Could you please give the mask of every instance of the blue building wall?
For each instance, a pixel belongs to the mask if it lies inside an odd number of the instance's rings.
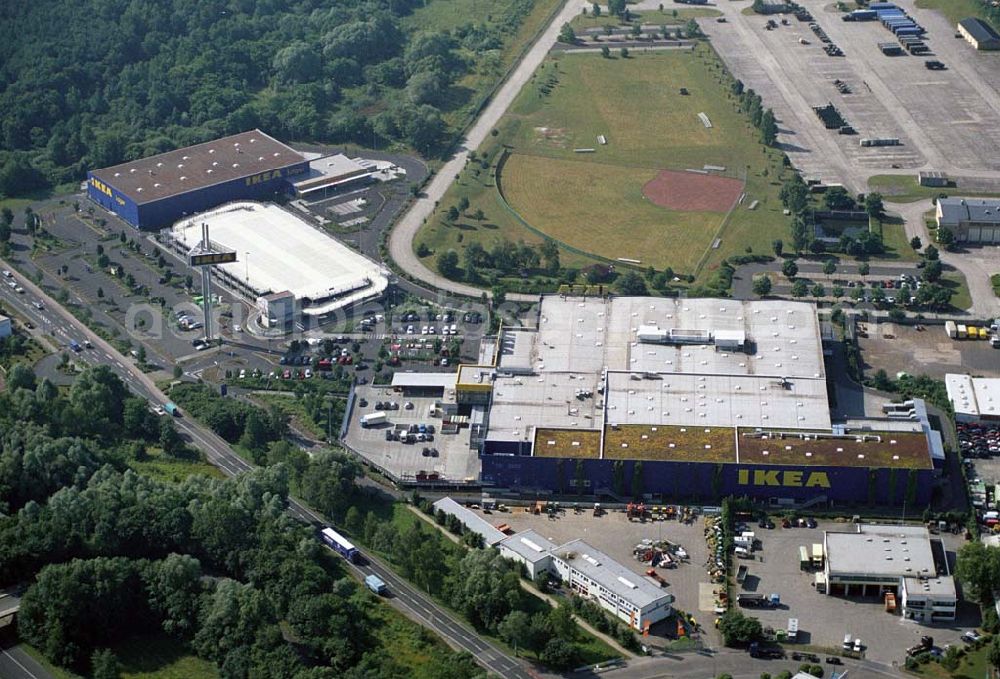
[[[234,180],[183,193],[147,203],[137,205],[112,186],[105,184],[88,172],[88,195],[101,206],[115,213],[134,227],[141,229],[156,229],[165,227],[188,215],[208,210],[230,201],[264,199],[279,193],[288,193],[291,189],[289,178],[302,174],[308,170],[308,160],[278,171],[261,173],[252,177]]]
[[[909,506],[915,509],[929,504],[933,485],[933,470],[871,469],[862,467],[749,465],[656,461],[643,461],[641,471],[642,493],[662,495],[669,501],[703,501],[716,502],[727,495],[748,496],[764,501],[773,498],[791,498],[803,501],[823,494],[837,504],[867,504],[871,501],[880,506],[902,505],[912,478],[916,486],[916,499]],[[578,460],[527,456],[486,454],[482,456],[482,480],[484,484],[522,492],[545,491],[556,493],[574,493]],[[581,460],[587,493],[614,488],[614,460]],[[622,463],[623,492],[629,496],[636,462],[625,459]]]
[[[138,228],[139,224],[138,206],[130,199],[113,187],[96,178],[93,174],[88,172],[87,190],[89,198],[107,210],[113,212],[131,225]]]

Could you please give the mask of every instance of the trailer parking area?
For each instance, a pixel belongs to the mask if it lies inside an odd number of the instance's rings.
[[[759,618],[764,626],[786,630],[789,618],[797,618],[799,625],[799,644],[786,646],[790,652],[801,644],[822,648],[839,649],[846,634],[863,641],[866,659],[887,664],[904,661],[905,649],[919,641],[921,635],[934,636],[935,645],[960,644],[960,633],[979,622],[975,607],[960,606],[960,620],[947,625],[922,625],[902,619],[900,615],[885,612],[882,599],[876,596],[846,598],[818,593],[814,587],[814,571],[800,570],[799,547],[804,545],[808,551],[814,543],[823,543],[823,530],[845,530],[849,524],[822,520],[816,529],[799,528],[764,530],[752,526],[762,543],[753,560],[737,560],[750,568],[742,590],[768,596],[772,593],[780,594],[780,607],[743,609],[745,613]],[[953,536],[943,536],[950,551],[958,545],[948,543]]]
[[[766,17],[727,10],[727,23],[701,22],[703,29],[736,77],[762,95],[765,105],[774,108],[781,131],[779,140],[793,162],[806,176],[849,184],[862,191],[866,188],[862,179],[882,168],[912,170],[923,167],[959,175],[972,175],[1000,170],[1000,141],[988,133],[1000,125],[1000,100],[996,60],[987,54],[975,52],[965,41],[954,38],[955,29],[934,11],[917,9],[911,0],[897,3],[925,29],[930,55],[886,57],[876,45],[897,40],[880,22],[844,22],[830,4],[820,0],[800,1],[845,56],[829,57],[807,24],[787,15],[788,24],[765,30]],[[833,103],[858,135],[844,135],[825,129],[811,108]],[[901,146],[861,148],[859,139],[879,137],[899,138]],[[944,61],[947,70],[931,71],[923,65],[926,60]],[[850,87],[850,93],[840,93],[833,82],[840,79]]]
[[[861,324],[865,332],[859,335],[859,343],[866,366],[875,366],[867,370],[870,375],[877,368],[882,368],[892,377],[901,372],[925,374],[942,380],[946,373],[964,372],[989,377],[1000,377],[1000,351],[983,340],[955,340],[947,337],[943,325],[925,325],[922,331],[911,325],[866,322]]]

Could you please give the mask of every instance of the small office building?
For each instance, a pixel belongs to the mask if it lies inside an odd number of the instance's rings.
[[[992,26],[986,22],[978,18],[973,18],[969,17],[958,22],[958,31],[966,41],[970,43],[976,50],[996,50],[1000,49],[1000,36]]]
[[[501,555],[524,565],[528,576],[533,579],[541,572],[552,572],[552,553],[558,546],[531,529],[507,537],[497,545]]]
[[[904,618],[922,622],[954,621],[957,603],[957,592],[954,580],[949,571],[945,549],[940,539],[931,539],[928,530],[922,526],[857,525],[854,530],[826,532],[824,536],[826,560],[824,571],[827,594],[848,597],[884,596],[890,592],[897,597]]]

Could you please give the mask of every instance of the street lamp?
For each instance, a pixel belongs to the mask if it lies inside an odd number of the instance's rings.
[[[245,251],[245,270],[246,282],[248,289],[250,285],[249,280],[249,251]]]

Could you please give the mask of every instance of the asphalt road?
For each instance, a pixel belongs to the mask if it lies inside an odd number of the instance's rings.
[[[4,679],[55,679],[55,677],[39,664],[18,645],[6,647],[0,647],[0,676]]]
[[[74,360],[89,364],[109,366],[134,392],[153,403],[164,404],[169,400],[138,367],[78,321],[33,283],[18,275],[18,280],[26,292],[18,294],[5,285],[0,286],[0,298],[12,309],[35,324],[36,328],[31,334],[46,333],[65,347],[71,338],[80,342],[87,338],[94,346],[75,355]],[[469,651],[481,665],[503,677],[530,679],[536,675],[528,672],[524,665],[481,638],[426,596],[398,577],[380,561],[369,555],[363,554],[365,564],[352,567],[362,577],[374,573],[386,582],[391,592],[390,603],[412,619],[439,634],[454,648]],[[224,440],[189,417],[175,419],[178,430],[205,453],[207,459],[230,477],[254,468],[236,454]],[[321,517],[300,503],[289,498],[288,512],[296,518],[317,527],[324,523]],[[16,668],[23,654],[14,654],[1,656]],[[31,304],[37,300],[43,304],[45,310],[39,310]],[[28,669],[26,673],[8,675],[30,677],[35,676]],[[0,260],[0,268],[12,269],[7,262]],[[0,677],[8,677],[1,664]]]
[[[440,201],[457,176],[466,165],[469,151],[477,149],[490,133],[557,40],[561,26],[580,13],[581,5],[578,0],[566,0],[564,6],[524,56],[469,130],[457,153],[441,168],[419,198],[393,228],[388,241],[390,256],[406,273],[436,288],[461,295],[477,298],[483,293],[482,289],[449,280],[431,271],[417,257],[413,248],[413,240],[424,221],[432,214],[436,203]],[[539,296],[520,293],[507,293],[508,301],[535,302]]]

